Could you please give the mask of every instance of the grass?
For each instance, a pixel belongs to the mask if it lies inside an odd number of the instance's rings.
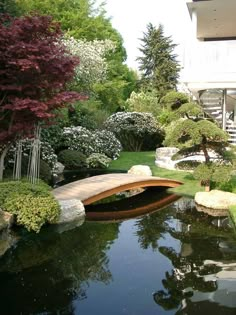
[[[199,191],[204,191],[204,187],[200,187],[199,181],[195,180],[190,172],[182,171],[169,170],[155,166],[155,151],[149,151],[147,152],[122,152],[119,159],[112,161],[109,167],[109,171],[116,170],[127,171],[134,165],[140,164],[147,165],[151,168],[153,176],[163,177],[166,178],[178,180],[185,184],[170,190],[176,193],[189,197],[194,197],[195,193]]]

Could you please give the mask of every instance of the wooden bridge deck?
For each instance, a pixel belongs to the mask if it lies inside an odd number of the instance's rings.
[[[85,206],[94,202],[122,191],[144,187],[156,186],[163,187],[176,187],[182,184],[182,182],[174,180],[163,178],[151,176],[142,176],[123,173],[117,173],[113,174],[108,174],[95,176],[73,182],[57,188],[53,189],[53,194],[57,200],[78,199],[82,201]]]

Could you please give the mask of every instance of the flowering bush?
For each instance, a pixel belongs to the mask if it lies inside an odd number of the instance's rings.
[[[93,153],[86,159],[87,167],[92,168],[99,168],[103,169],[108,168],[109,164],[111,161],[112,160],[105,155],[106,154],[97,153]]]
[[[57,156],[49,143],[41,141],[40,144],[40,153],[41,159],[45,162],[50,166],[52,170],[54,169],[57,161]],[[32,139],[25,139],[20,141],[22,141],[22,156],[28,158],[30,154]],[[7,158],[8,164],[12,165],[14,163],[14,159],[16,148],[17,150],[16,144],[15,144],[13,145],[12,145],[8,152]]]
[[[143,149],[152,149],[157,147],[162,142],[163,138],[163,132],[157,123],[154,117],[151,113],[135,112],[119,112],[110,116],[106,121],[104,125],[108,130],[112,130],[116,136],[120,141],[124,149],[130,151],[139,151]]]
[[[118,157],[122,148],[120,143],[112,132],[108,131],[98,131],[92,132],[85,128],[80,126],[72,127],[64,128],[63,135],[65,140],[64,141],[65,145],[71,150],[76,150],[81,152],[88,157],[93,153],[100,153],[104,154],[113,159]]]
[[[89,86],[94,83],[101,82],[106,76],[107,67],[107,63],[105,58],[106,54],[110,51],[114,51],[115,47],[115,43],[108,39],[104,40],[99,40],[89,41],[81,40],[71,37],[63,40],[63,42],[67,48],[68,48],[72,55],[78,56],[80,60],[80,64],[76,69],[76,73],[75,80],[79,83],[83,85]]]

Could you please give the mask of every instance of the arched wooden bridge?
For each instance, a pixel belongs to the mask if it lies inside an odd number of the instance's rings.
[[[53,189],[53,194],[57,200],[78,199],[82,201],[84,205],[88,205],[94,202],[122,191],[144,187],[152,187],[150,186],[173,188],[178,186],[182,184],[182,182],[170,179],[163,178],[151,176],[145,176],[135,175],[123,173],[116,173],[114,174],[108,174],[95,176],[73,182],[57,188]]]

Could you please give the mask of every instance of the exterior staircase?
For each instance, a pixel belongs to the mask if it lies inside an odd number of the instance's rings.
[[[222,99],[223,95],[222,90],[214,90],[212,91],[208,91],[204,93],[200,96],[200,101],[206,115],[210,118],[214,119],[214,121],[218,122],[219,126],[222,127]],[[226,131],[228,132],[229,136],[229,143],[235,145],[236,145],[236,125],[232,120],[228,119],[226,122]]]

